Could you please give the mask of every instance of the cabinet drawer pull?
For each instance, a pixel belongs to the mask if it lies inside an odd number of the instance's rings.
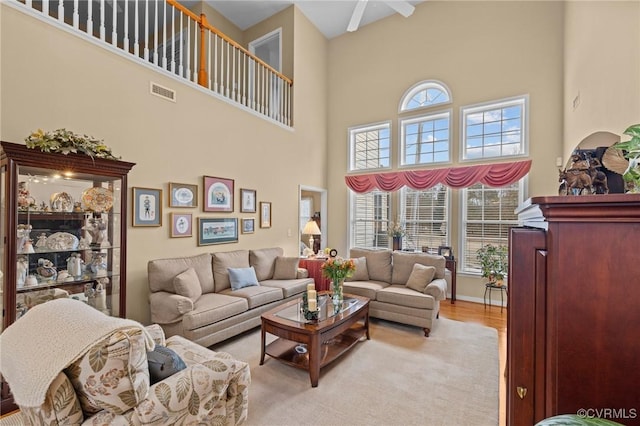
[[[527,390],[527,388],[519,386],[517,388],[517,392],[518,396],[522,399],[526,396]]]

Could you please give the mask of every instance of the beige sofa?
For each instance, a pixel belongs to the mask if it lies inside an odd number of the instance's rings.
[[[305,269],[298,268],[298,257],[285,257],[281,247],[253,250],[240,250],[198,255],[189,257],[151,260],[148,264],[149,297],[152,323],[160,324],[167,336],[180,335],[203,346],[207,347],[260,325],[261,314],[279,304],[301,295],[313,280]],[[229,268],[245,271],[252,266],[259,284],[232,290]]]
[[[370,298],[370,316],[386,320],[422,327],[427,338],[439,313],[439,302],[446,299],[446,292],[451,280],[451,273],[445,268],[446,262],[445,257],[421,253],[394,251],[383,249],[370,249],[352,248],[349,254],[356,264],[356,273],[344,283],[344,292]]]

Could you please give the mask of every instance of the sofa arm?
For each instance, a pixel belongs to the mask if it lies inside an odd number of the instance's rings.
[[[303,268],[297,268],[297,279],[307,278],[309,277],[309,273],[307,269]]]
[[[193,310],[195,308],[192,300],[186,297],[171,293],[162,291],[159,292],[151,293],[149,297],[150,303],[151,319],[152,323],[165,324],[173,323],[181,320],[183,315]]]
[[[154,341],[156,345],[166,346],[165,345],[165,336],[164,331],[160,325],[158,324],[152,324],[150,325],[145,327],[146,330],[150,335]]]
[[[430,295],[438,301],[445,300],[446,298],[447,283],[446,280],[441,278],[442,279],[435,279],[430,282],[427,286],[424,291],[424,293]]]

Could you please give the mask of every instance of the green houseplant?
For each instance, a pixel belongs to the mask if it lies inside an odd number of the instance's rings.
[[[502,245],[496,246],[488,243],[476,251],[477,259],[480,263],[482,277],[488,278],[489,282],[501,285],[508,271],[508,251],[506,246]]]
[[[629,163],[627,168],[623,175],[623,180],[634,183],[634,188],[628,191],[634,193],[640,193],[640,124],[636,124],[629,127],[625,130],[624,134],[630,136],[631,140],[619,142],[613,145],[613,147],[622,150],[626,159],[628,159]]]

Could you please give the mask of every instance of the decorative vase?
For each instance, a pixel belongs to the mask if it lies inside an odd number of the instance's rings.
[[[333,304],[341,304],[343,301],[343,284],[344,280],[338,279],[334,279],[332,283],[332,300]]]
[[[394,251],[398,250],[402,250],[402,237],[393,237],[393,249]]]

